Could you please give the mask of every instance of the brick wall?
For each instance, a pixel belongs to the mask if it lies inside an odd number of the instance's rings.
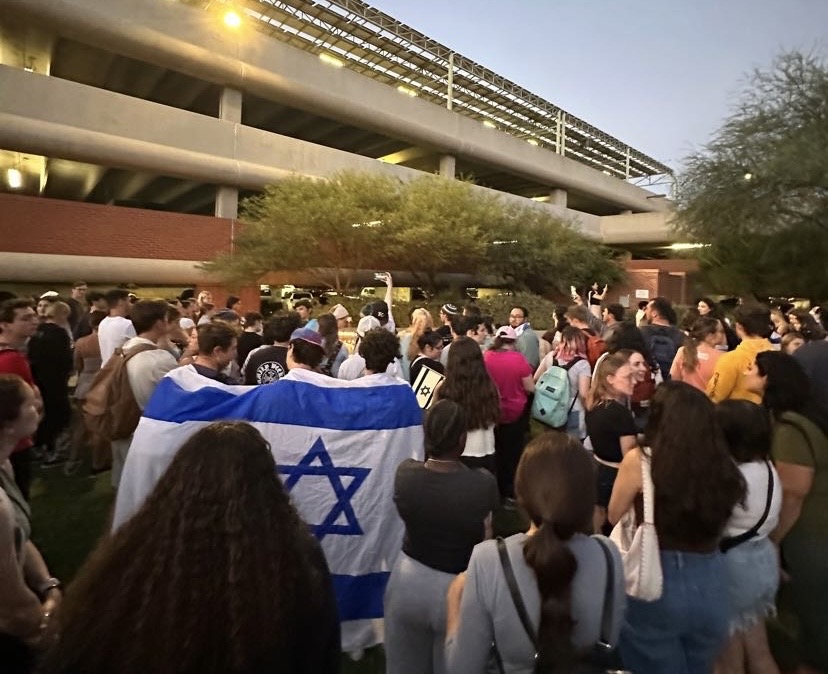
[[[9,252],[183,260],[209,260],[219,251],[230,250],[233,221],[228,219],[50,199],[10,194],[0,194],[0,249]]]

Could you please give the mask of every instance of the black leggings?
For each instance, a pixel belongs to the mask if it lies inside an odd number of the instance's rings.
[[[514,475],[525,445],[528,428],[524,417],[514,422],[496,426],[494,430],[495,440],[495,453],[496,475],[501,498],[514,498]]]

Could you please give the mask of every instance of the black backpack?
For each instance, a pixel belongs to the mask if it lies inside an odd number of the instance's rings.
[[[674,341],[668,333],[659,330],[651,332],[647,338],[647,345],[651,356],[658,366],[664,381],[670,380],[670,370],[677,351],[678,347]]]

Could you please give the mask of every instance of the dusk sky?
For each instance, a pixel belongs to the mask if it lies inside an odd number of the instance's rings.
[[[706,143],[730,112],[744,78],[755,67],[767,67],[781,51],[795,49],[828,56],[828,0],[669,0],[662,2],[635,0],[366,0],[374,6],[635,147],[679,170],[684,156]]]

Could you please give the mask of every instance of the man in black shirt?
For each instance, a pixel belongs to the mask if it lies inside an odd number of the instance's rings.
[[[275,316],[268,321],[264,328],[263,335],[264,345],[250,352],[242,368],[243,380],[246,385],[268,384],[277,381],[288,373],[287,356],[291,334],[301,326],[301,318],[295,311]]]

